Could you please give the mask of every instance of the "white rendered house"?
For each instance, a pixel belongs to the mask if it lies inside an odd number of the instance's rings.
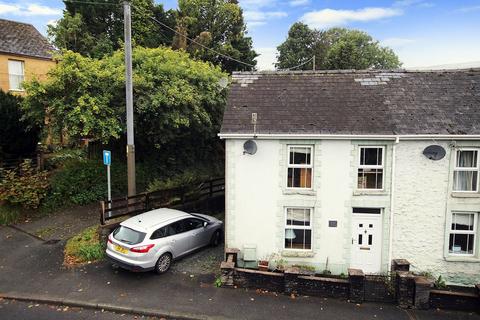
[[[480,151],[480,70],[457,70],[427,72],[379,71],[273,72],[235,73],[220,135],[226,144],[226,247],[235,248],[257,259],[281,259],[291,264],[312,265],[320,272],[326,269],[335,274],[346,273],[347,268],[359,268],[368,273],[380,273],[389,271],[392,259],[407,259],[411,264],[411,270],[441,275],[451,283],[472,284],[480,282],[480,189],[479,185]]]

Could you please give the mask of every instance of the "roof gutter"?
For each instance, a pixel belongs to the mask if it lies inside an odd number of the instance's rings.
[[[399,140],[428,140],[432,139],[443,140],[480,140],[480,135],[448,135],[444,134],[406,135],[372,135],[338,134],[266,134],[258,133],[254,135],[250,133],[219,133],[218,136],[222,139],[287,139],[285,140],[294,139],[314,139],[337,140],[364,140],[368,139],[381,140],[390,140],[394,141]]]

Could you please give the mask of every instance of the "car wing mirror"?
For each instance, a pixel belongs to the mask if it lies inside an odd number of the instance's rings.
[[[206,221],[205,222],[204,220],[203,225],[204,228],[208,226],[209,223]]]

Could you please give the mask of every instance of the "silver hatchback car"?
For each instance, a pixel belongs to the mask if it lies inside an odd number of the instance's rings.
[[[150,211],[125,220],[109,235],[106,252],[109,259],[115,264],[123,268],[134,271],[145,271],[154,270],[160,274],[165,272],[170,268],[172,261],[188,254],[202,247],[209,245],[217,246],[221,241],[223,232],[223,222],[213,217],[202,214],[193,214],[171,209],[163,208]]]

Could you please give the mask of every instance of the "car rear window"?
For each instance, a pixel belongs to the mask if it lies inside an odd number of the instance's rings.
[[[129,228],[124,226],[120,226],[113,232],[113,236],[115,239],[125,243],[133,245],[142,242],[144,239],[146,234]]]

